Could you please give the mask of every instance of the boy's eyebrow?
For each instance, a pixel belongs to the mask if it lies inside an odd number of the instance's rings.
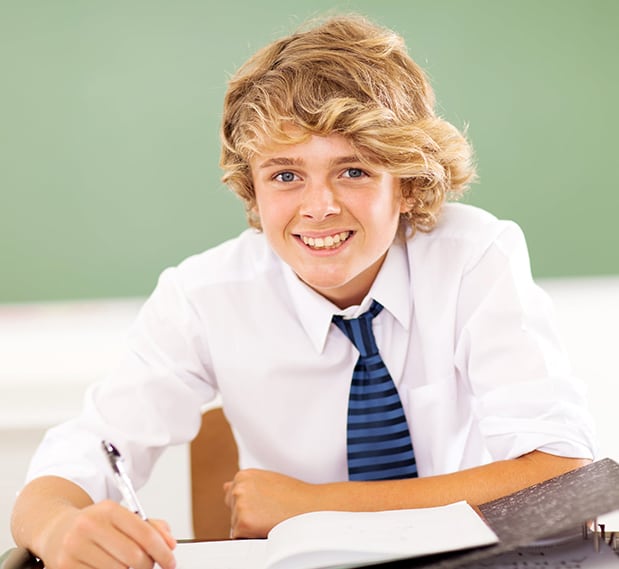
[[[360,162],[359,156],[355,155],[348,155],[350,156],[346,156],[335,158],[332,162],[333,165],[337,165],[349,163],[354,162]]]
[[[259,168],[265,168],[273,166],[288,166],[299,165],[303,163],[303,160],[299,159],[290,158],[284,157],[275,157],[270,159],[269,159],[259,165]]]
[[[267,168],[273,166],[292,166],[304,164],[304,160],[300,158],[278,157],[273,157],[258,165],[259,168]],[[347,156],[338,157],[331,161],[331,164],[336,166],[342,164],[354,162],[360,162],[359,156],[351,155]]]

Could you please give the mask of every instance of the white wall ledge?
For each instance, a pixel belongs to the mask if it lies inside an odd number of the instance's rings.
[[[33,428],[46,428],[74,415],[80,409],[83,393],[88,385],[103,378],[113,367],[122,350],[126,332],[136,315],[144,299],[106,299],[102,300],[0,305],[0,429]]]

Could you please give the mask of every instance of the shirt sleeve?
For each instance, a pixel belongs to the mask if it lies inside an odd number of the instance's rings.
[[[94,501],[110,498],[120,500],[120,495],[115,487],[111,469],[101,446],[101,440],[105,439],[113,443],[123,455],[128,473],[137,489],[146,482],[158,458],[167,446],[189,442],[199,431],[202,407],[216,396],[217,387],[210,371],[211,367],[207,344],[201,336],[200,320],[179,283],[177,269],[169,269],[163,273],[155,290],[141,310],[129,334],[125,354],[114,372],[87,391],[81,416],[49,430],[33,457],[27,475],[27,480],[46,475],[54,475],[69,479],[84,489]]]
[[[533,282],[525,239],[518,225],[510,222],[500,222],[501,231],[481,248],[478,255],[472,257],[463,275],[460,288],[456,345],[456,367],[472,393],[479,426],[493,460],[514,458],[536,449],[552,454],[570,457],[594,458],[595,444],[593,421],[588,409],[585,384],[571,375],[570,365],[555,328],[553,310],[549,297]]]

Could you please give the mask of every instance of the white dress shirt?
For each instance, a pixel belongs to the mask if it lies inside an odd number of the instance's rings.
[[[536,449],[563,456],[594,458],[593,423],[586,406],[583,384],[570,375],[570,366],[555,333],[548,296],[532,282],[526,244],[519,227],[471,206],[448,204],[435,230],[395,241],[363,305],[342,311],[304,284],[271,250],[263,234],[252,230],[163,272],[155,290],[143,307],[129,335],[127,353],[113,374],[89,390],[81,416],[49,431],[32,462],[28,477],[52,474],[74,480],[96,500],[119,497],[100,446],[102,437],[113,442],[125,456],[128,472],[138,487],[145,482],[158,456],[168,445],[189,442],[198,432],[203,406],[219,394],[239,445],[240,466],[270,469],[314,483],[347,480],[346,425],[349,384],[358,353],[347,337],[330,322],[334,313],[356,316],[367,309],[373,297],[386,308],[375,318],[374,329],[379,349],[399,391],[410,429],[420,477],[447,473],[501,459],[513,458]]]

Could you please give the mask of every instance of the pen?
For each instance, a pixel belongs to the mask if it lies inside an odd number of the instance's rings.
[[[125,470],[122,456],[115,446],[110,442],[103,440],[102,445],[103,449],[107,456],[111,466],[117,486],[121,493],[125,502],[131,511],[139,515],[143,520],[147,520],[145,513],[140,504],[130,479]]]

